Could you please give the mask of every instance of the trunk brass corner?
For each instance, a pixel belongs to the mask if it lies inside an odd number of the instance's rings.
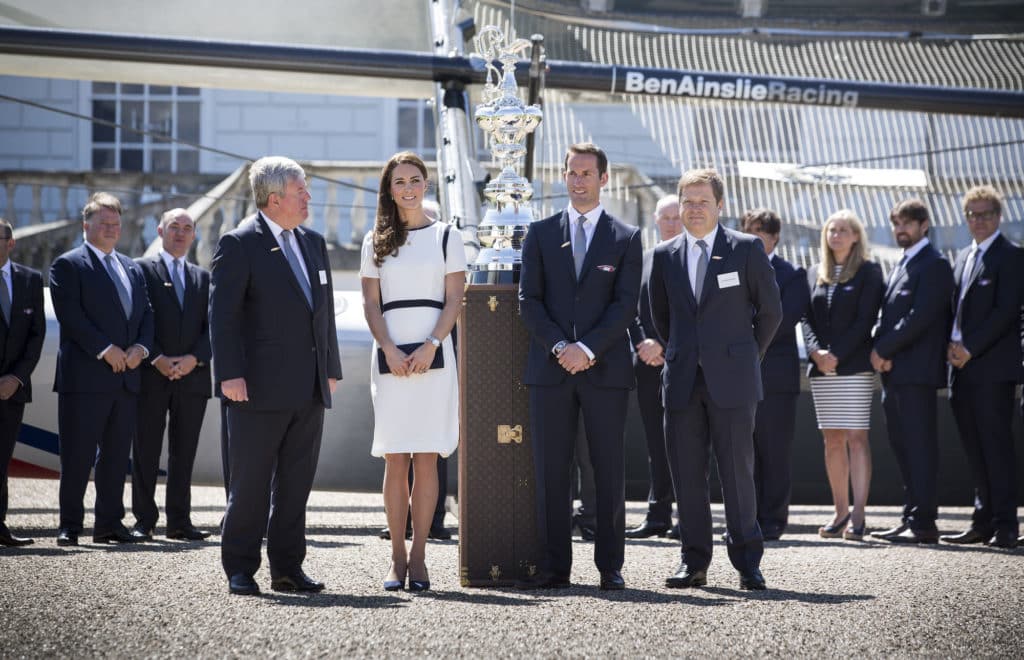
[[[521,444],[523,432],[521,425],[497,425],[497,440],[498,444],[510,444],[512,443]]]

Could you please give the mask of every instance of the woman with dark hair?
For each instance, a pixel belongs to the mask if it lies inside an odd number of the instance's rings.
[[[386,460],[383,493],[392,547],[392,563],[384,583],[385,591],[404,589],[407,575],[410,591],[425,591],[430,586],[425,560],[425,548],[437,497],[438,485],[436,467],[438,456],[449,456],[458,444],[458,384],[451,333],[459,311],[465,280],[466,261],[460,233],[445,223],[429,219],[422,208],[429,176],[422,160],[410,151],[393,155],[381,172],[375,227],[364,239],[360,272],[365,316],[374,340],[371,362],[371,392],[375,415],[372,455]],[[413,531],[411,547],[407,552],[404,533],[410,505]],[[410,463],[415,474],[410,494],[408,479]]]
[[[864,226],[852,211],[840,210],[830,216],[821,231],[820,264],[809,270],[811,301],[803,324],[809,363],[808,373],[819,428],[824,436],[826,469],[835,508],[834,518],[818,530],[823,538],[863,539],[865,532],[865,509],[871,477],[871,457],[868,439],[871,405],[876,379],[870,363],[871,331],[877,319],[883,291],[883,279],[880,265],[870,261]],[[854,502],[850,511],[849,492],[852,486]]]

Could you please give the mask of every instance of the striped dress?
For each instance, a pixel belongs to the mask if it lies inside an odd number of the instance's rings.
[[[868,371],[850,375],[831,375],[811,377],[809,380],[819,429],[869,429],[872,397],[877,377],[874,372]],[[836,265],[833,274],[833,283],[828,287],[826,299],[830,307],[842,265]]]

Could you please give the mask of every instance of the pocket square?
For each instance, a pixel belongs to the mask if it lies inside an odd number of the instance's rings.
[[[980,286],[986,286],[991,284],[992,280],[990,279],[979,279],[976,283]]]
[[[174,285],[170,282],[165,282],[162,284],[166,287],[171,287]]]
[[[853,290],[854,289],[854,285],[848,285],[844,287],[843,286],[843,290],[848,292]]]
[[[31,308],[25,308],[23,311],[24,314],[30,315],[34,313],[34,310]]]
[[[615,271],[616,270],[615,266],[611,265],[599,265],[598,264],[597,269],[610,273]]]
[[[912,294],[912,291],[908,289],[903,289],[898,292],[899,297],[900,296],[907,296]]]

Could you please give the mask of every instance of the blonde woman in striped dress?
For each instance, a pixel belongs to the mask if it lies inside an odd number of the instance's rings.
[[[809,271],[811,300],[803,325],[809,361],[808,373],[818,424],[824,436],[825,463],[835,509],[834,518],[818,530],[821,537],[862,540],[865,534],[865,511],[871,475],[871,456],[868,438],[871,405],[875,386],[875,376],[870,363],[871,331],[876,321],[883,293],[883,279],[880,265],[870,261],[866,234],[862,223],[852,211],[843,209],[831,215],[822,228],[819,265]],[[849,493],[852,485],[853,506],[851,511]]]

